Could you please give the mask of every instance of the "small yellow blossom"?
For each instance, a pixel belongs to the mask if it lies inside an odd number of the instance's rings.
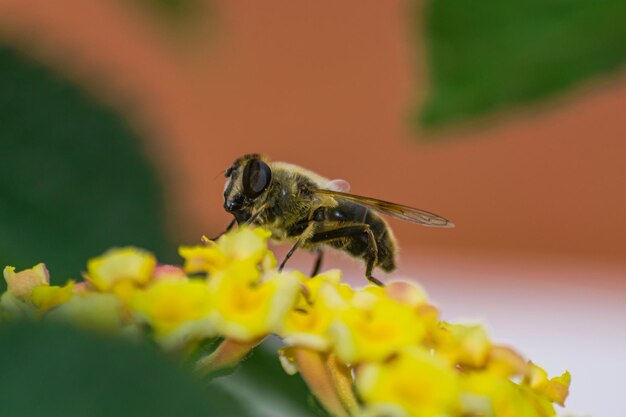
[[[218,240],[218,245],[225,255],[234,260],[255,260],[260,263],[268,250],[267,246],[267,242],[272,233],[265,229],[257,227],[253,228],[246,227],[242,227],[231,233],[223,235]]]
[[[413,346],[404,349],[391,359],[385,362],[367,363],[359,366],[356,371],[356,387],[367,408],[373,407],[377,408],[384,407],[404,410],[410,417],[434,417],[451,415],[457,408],[459,389],[459,378],[457,374],[444,359],[432,355],[424,349]],[[396,415],[401,414],[397,410]]]
[[[548,399],[549,400],[558,404],[563,405],[569,393],[569,387],[571,380],[571,376],[567,371],[560,376],[555,378],[549,379],[546,371],[532,362],[529,363],[530,369],[523,382],[528,385],[532,390]]]
[[[333,322],[335,317],[335,313],[322,299],[309,306],[293,309],[287,313],[281,330],[279,334],[284,338],[287,344],[292,345],[305,346],[317,350],[326,350],[331,346],[332,342],[330,332],[330,326]],[[335,291],[332,287],[323,290],[326,291]]]
[[[38,307],[38,311],[42,313],[56,306],[64,303],[70,299],[74,291],[74,281],[69,281],[64,287],[43,285],[36,287],[33,290],[31,299],[34,305]]]
[[[295,275],[287,273],[275,273],[261,281],[253,281],[246,274],[250,272],[239,273],[236,269],[231,268],[227,272],[211,277],[209,287],[213,295],[218,320],[217,324],[219,332],[226,337],[241,341],[250,341],[276,331],[280,328],[285,315],[295,303],[300,290],[299,280]]]
[[[227,261],[217,246],[216,242],[211,242],[207,245],[185,246],[179,247],[179,255],[185,259],[184,271],[190,274],[193,274],[203,272],[213,272],[226,265]]]
[[[194,279],[190,280],[168,280],[158,281],[145,290],[138,290],[133,293],[130,303],[130,309],[144,318],[153,328],[157,337],[164,337],[181,326],[187,325],[190,332],[193,328],[194,333],[200,333],[206,337],[214,335],[213,319],[208,317],[213,311],[210,293],[207,284],[202,280]],[[201,322],[200,328],[195,328],[190,324],[202,319],[208,319]]]
[[[472,372],[462,377],[461,410],[468,415],[503,417],[550,417],[555,415],[554,409],[549,402],[537,397],[530,390],[526,390],[508,379],[484,372]]]
[[[529,364],[522,356],[509,347],[497,345],[493,345],[490,349],[487,357],[486,370],[492,374],[506,377],[526,375],[529,370]]]
[[[100,257],[89,259],[87,266],[87,279],[98,289],[102,291],[109,291],[116,287],[125,287],[124,293],[128,293],[127,289],[137,285],[145,284],[150,281],[156,265],[156,260],[152,254],[142,249],[130,247],[112,249],[108,251]]]
[[[341,271],[337,269],[326,271],[313,277],[309,277],[297,271],[292,271],[297,274],[305,290],[308,301],[314,301],[319,288],[324,285],[329,285],[338,286],[341,282]],[[345,287],[350,287],[344,284]]]
[[[276,261],[267,249],[267,241],[272,234],[266,230],[261,228],[242,227],[222,236],[215,242],[209,240],[207,245],[190,246],[183,246],[179,247],[179,255],[185,259],[184,270],[188,273],[196,273],[207,272],[211,274],[225,269],[233,263],[246,262],[255,265],[265,262],[270,265]]]
[[[424,324],[413,308],[407,305],[399,303],[375,289],[369,291],[365,290],[356,292],[350,301],[350,305],[339,313],[335,322],[332,326],[332,330],[336,343],[336,352],[339,359],[347,363],[355,363],[363,361],[375,361],[384,360],[402,348],[419,344],[426,333]]]
[[[43,285],[49,285],[49,274],[47,269],[43,263],[39,263],[30,269],[27,269],[16,273],[14,267],[10,266],[6,266],[3,272],[5,280],[7,283],[8,291],[20,300],[29,301],[33,290],[35,287]]]
[[[348,306],[347,301],[353,294],[349,286],[340,283],[340,273],[337,269],[310,278],[298,273],[301,281],[302,291],[298,304],[286,314],[284,322],[279,335],[284,338],[286,344],[306,347],[317,350],[327,350],[333,343],[330,328],[340,310]]]
[[[439,351],[444,354],[454,363],[464,366],[477,368],[485,365],[491,344],[487,334],[483,326],[478,324],[474,325],[454,324],[442,322],[440,326],[438,345]]]

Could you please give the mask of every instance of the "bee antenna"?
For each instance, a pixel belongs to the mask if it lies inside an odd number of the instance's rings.
[[[213,180],[215,180],[219,177],[224,175],[226,171],[224,170],[223,170],[219,172],[213,177]]]

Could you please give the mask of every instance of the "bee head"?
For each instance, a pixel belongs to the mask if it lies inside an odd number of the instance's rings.
[[[234,215],[238,223],[245,222],[251,216],[256,203],[263,200],[260,198],[268,188],[272,179],[272,174],[271,169],[263,157],[257,154],[248,154],[236,160],[225,172],[227,180],[224,192],[224,207],[226,211]]]

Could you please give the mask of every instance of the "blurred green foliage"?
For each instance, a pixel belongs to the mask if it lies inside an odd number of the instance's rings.
[[[64,283],[68,277],[77,278],[85,266],[86,260],[113,246],[135,245],[154,251],[161,260],[172,260],[175,253],[164,231],[164,205],[161,188],[150,165],[142,154],[138,138],[112,110],[100,104],[65,80],[5,47],[0,47],[0,147],[3,158],[0,171],[0,266],[15,265],[19,270],[45,261],[55,283]]]
[[[207,4],[202,4],[202,2],[198,0],[141,0],[146,6],[151,8],[159,14],[166,18],[173,23],[183,23],[188,24],[191,18],[195,17],[198,12],[205,9]]]
[[[615,71],[626,61],[626,0],[528,0],[523,2],[507,0],[449,0],[441,1],[431,0],[427,3],[425,19],[420,13],[418,27],[425,25],[425,38],[431,83],[425,105],[418,116],[419,122],[425,127],[436,127],[448,122],[455,122],[489,114],[504,108],[530,103],[571,87],[592,76]]]
[[[215,383],[224,387],[236,398],[240,399],[242,403],[249,407],[251,412],[260,417],[288,416],[293,417],[330,417],[310,392],[299,374],[290,376],[283,370],[277,355],[277,351],[281,346],[278,339],[269,338],[259,347],[229,376],[216,379]]]
[[[132,344],[124,340],[113,340],[60,325],[22,324],[0,327],[0,367],[2,374],[0,381],[0,416],[15,417],[111,417],[160,417],[183,416],[187,417],[230,416],[251,416],[222,388],[214,384],[203,384],[193,378],[189,372],[178,368],[167,358],[153,347],[142,344]]]

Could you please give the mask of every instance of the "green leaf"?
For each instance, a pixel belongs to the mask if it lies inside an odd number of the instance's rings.
[[[0,46],[0,145],[3,159],[0,170],[0,266],[13,265],[20,269],[27,268],[39,262],[45,262],[51,272],[53,282],[62,283],[69,277],[78,278],[88,258],[98,255],[112,246],[135,245],[154,251],[163,261],[174,259],[175,252],[166,237],[162,191],[152,167],[143,155],[138,138],[115,111],[99,103],[66,80],[8,48]]]
[[[214,384],[204,386],[194,379],[188,371],[178,368],[165,356],[149,346],[132,344],[124,340],[112,339],[83,332],[67,327],[49,324],[44,325],[20,324],[0,328],[0,367],[2,374],[0,381],[0,415],[15,417],[108,417],[112,416],[153,417],[183,416],[187,417],[232,416],[251,416],[226,391]]]
[[[626,60],[626,2],[621,0],[530,0],[522,2],[507,0],[432,0],[427,3],[424,24],[420,14],[418,26],[425,24],[425,38],[431,83],[425,105],[417,118],[424,127],[436,127],[449,122],[455,122],[487,115],[511,107],[530,104],[577,85],[590,77],[610,73],[620,68]]]

